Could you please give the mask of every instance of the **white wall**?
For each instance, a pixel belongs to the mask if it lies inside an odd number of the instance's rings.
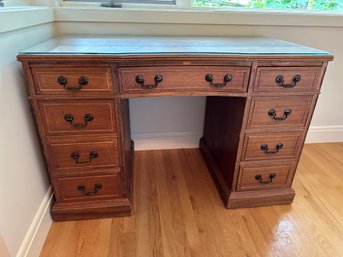
[[[18,252],[47,191],[49,187],[49,182],[46,173],[30,109],[29,103],[27,99],[27,93],[20,63],[16,62],[16,56],[19,51],[36,44],[53,36],[53,25],[48,23],[21,29],[0,33],[0,120],[0,211],[0,240],[1,250],[8,249],[10,256],[16,256]]]
[[[187,20],[183,25],[178,19],[174,23],[166,18],[169,23],[159,23],[155,21],[151,23],[110,21],[104,22],[79,22],[80,17],[75,21],[67,15],[59,15],[57,10],[57,17],[60,21],[56,23],[57,34],[94,34],[147,35],[165,35],[204,36],[264,36],[282,39],[332,52],[335,57],[334,61],[330,63],[325,78],[322,89],[306,142],[343,141],[343,112],[339,111],[341,107],[341,99],[343,95],[343,88],[341,84],[341,73],[343,65],[343,27],[327,25],[323,26],[318,25],[314,26],[299,24],[302,26],[262,25],[240,25],[218,24],[206,24],[206,20],[201,24],[195,24]],[[181,141],[188,142],[180,147],[196,147],[198,138],[193,136],[202,133],[202,125],[205,100],[197,98],[188,97],[180,98],[176,97],[172,99],[146,99],[142,100],[130,99],[132,131],[138,149],[164,148],[175,147],[175,144],[167,143],[168,133],[170,134],[169,142]],[[197,113],[184,112],[185,103],[189,106],[195,105],[198,109]],[[151,138],[149,147],[147,136],[148,130]],[[192,137],[191,142],[186,140],[187,133]],[[92,19],[99,20],[96,14]],[[278,19],[276,24],[281,23]],[[171,119],[173,125],[170,127]],[[188,132],[183,134],[177,132]]]

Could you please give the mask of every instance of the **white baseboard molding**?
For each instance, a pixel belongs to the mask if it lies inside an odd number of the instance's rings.
[[[52,202],[53,196],[51,187],[50,186],[35,216],[27,233],[17,254],[16,257],[37,257],[39,256],[46,237],[50,227],[52,223],[52,219],[50,215],[50,209]]]
[[[305,143],[315,143],[334,142],[343,142],[343,126],[310,126],[306,139]]]
[[[135,150],[146,150],[167,149],[171,149],[194,148],[199,148],[199,140],[202,136],[202,132],[195,131],[197,132],[184,132],[162,133],[152,133],[132,134],[132,138],[135,143]]]

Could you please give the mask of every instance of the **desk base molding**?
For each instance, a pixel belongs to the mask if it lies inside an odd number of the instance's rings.
[[[271,205],[278,205],[291,204],[295,196],[295,191],[291,188],[283,188],[285,189],[268,190],[237,192],[231,192],[227,203],[225,207],[229,209],[240,208],[244,208],[264,206]]]
[[[112,200],[95,201],[86,203],[54,203],[54,204],[51,210],[52,217],[54,221],[74,220],[83,219],[105,218],[109,217],[118,216],[126,216],[131,214],[132,205],[128,199],[116,199]]]

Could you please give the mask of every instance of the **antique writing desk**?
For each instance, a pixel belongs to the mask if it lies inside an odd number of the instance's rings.
[[[204,130],[200,145],[200,149],[226,208],[232,208],[291,203],[295,194],[291,187],[292,182],[320,89],[327,64],[333,57],[326,52],[278,40],[263,38],[178,38],[144,37],[69,37],[56,38],[20,53],[17,59],[22,62],[28,84],[28,92],[55,198],[51,216],[56,220],[91,218],[130,214],[132,207],[132,190],[133,173],[132,169],[133,149],[130,132],[128,99],[133,97],[186,95],[207,96]]]

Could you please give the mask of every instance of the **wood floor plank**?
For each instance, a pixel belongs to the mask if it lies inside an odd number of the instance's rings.
[[[59,222],[53,223],[41,253],[40,257],[292,257],[296,256],[307,257],[343,257],[343,143],[305,144],[294,181],[293,186],[297,194],[292,205],[273,206],[265,207],[230,210],[225,209],[218,194],[198,149],[187,149],[155,151],[141,151],[135,153],[134,209],[132,216],[109,219]]]

